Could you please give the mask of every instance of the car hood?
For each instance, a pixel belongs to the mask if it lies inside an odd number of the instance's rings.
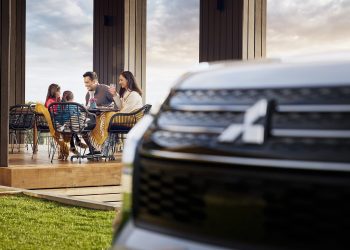
[[[181,78],[173,89],[194,89],[198,90],[203,89],[231,89],[238,88],[242,89],[247,88],[276,88],[309,86],[312,87],[313,85],[322,86],[327,86],[344,85],[349,84],[350,72],[350,60],[345,59],[337,61],[305,62],[291,61],[287,62],[274,60],[261,60],[250,62],[246,61],[240,62],[235,62],[215,63],[211,65],[207,64],[202,65],[202,69],[188,73]]]

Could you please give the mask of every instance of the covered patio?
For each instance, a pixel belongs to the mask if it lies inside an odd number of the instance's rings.
[[[81,163],[55,160],[51,163],[44,148],[40,149],[37,155],[32,159],[32,152],[22,149],[20,153],[9,154],[9,121],[9,106],[25,103],[25,34],[26,0],[2,0],[0,5],[1,31],[0,35],[1,59],[0,140],[2,146],[0,150],[0,185],[29,189],[34,189],[113,186],[121,185],[122,172],[121,155],[117,154],[116,161],[95,161],[91,162],[85,161]],[[94,0],[93,70],[97,72],[101,81],[107,83],[116,82],[117,76],[122,70],[131,70],[142,84],[141,88],[146,89],[146,0]],[[199,62],[206,62],[235,59],[242,60],[261,58],[265,57],[266,43],[266,0],[242,0],[236,1],[214,0],[200,0],[200,9]]]

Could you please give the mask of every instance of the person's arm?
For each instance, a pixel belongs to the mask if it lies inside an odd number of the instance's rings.
[[[86,106],[88,106],[89,102],[89,93],[87,93],[85,97],[86,102]]]
[[[118,108],[120,111],[122,108],[122,104],[119,94],[117,92],[115,87],[109,87],[108,92],[109,90],[109,94],[113,97],[112,98],[115,104]]]
[[[116,94],[113,98],[113,99],[114,102],[120,111],[122,108],[122,104],[118,93],[116,93]]]

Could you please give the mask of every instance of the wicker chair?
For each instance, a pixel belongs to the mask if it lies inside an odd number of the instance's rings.
[[[49,105],[48,109],[50,114],[53,126],[56,132],[57,132],[63,137],[71,137],[75,134],[81,137],[83,134],[90,133],[96,125],[96,118],[95,114],[88,112],[85,107],[77,103],[71,102],[56,102]],[[75,158],[79,159],[80,164],[82,158],[88,158],[85,154],[85,149],[82,153],[81,147],[78,155],[71,156],[71,161]],[[52,155],[51,162],[52,162],[55,149]]]
[[[29,105],[20,104],[22,105],[18,105],[12,106],[10,107],[9,116],[9,129],[10,133],[9,133],[11,144],[11,152],[13,153],[14,148],[14,144],[18,144],[18,153],[20,150],[20,143],[19,145],[17,136],[24,135],[24,142],[26,146],[26,147],[28,151],[28,144],[30,143],[32,147],[32,142],[28,137],[32,136],[31,132],[33,128],[34,122],[34,118],[35,116],[32,107]]]
[[[141,108],[131,113],[116,113],[111,117],[108,129],[109,137],[108,135],[107,147],[106,151],[107,155],[105,155],[105,160],[110,159],[114,159],[114,154],[116,151],[116,147],[119,142],[122,148],[123,143],[124,145],[124,140],[127,134],[142,117],[146,114],[148,114],[152,106],[153,105],[147,104]]]
[[[35,124],[37,132],[37,138],[33,138],[33,152],[32,159],[34,155],[38,150],[38,144],[42,139],[46,139],[46,143],[48,148],[48,155],[49,159],[52,151],[55,146],[55,142],[52,136],[51,137],[49,126],[47,121],[45,117],[42,113],[39,113],[34,111],[35,117]]]

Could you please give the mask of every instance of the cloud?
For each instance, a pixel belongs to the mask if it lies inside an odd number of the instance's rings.
[[[27,42],[29,45],[48,48],[55,50],[71,48],[69,49],[84,51],[92,48],[92,25],[93,20],[92,11],[92,1],[76,0],[48,0],[44,1],[40,0],[28,0],[27,3]],[[87,3],[90,3],[90,10],[88,7]]]
[[[148,1],[147,32],[147,55],[149,63],[156,62],[159,64],[166,62],[171,64],[188,63],[198,62],[199,34],[199,0],[179,0],[175,1],[159,0]]]
[[[27,31],[26,38],[26,101],[44,101],[49,84],[54,82],[60,84],[62,90],[72,90],[75,95],[75,100],[79,102],[83,102],[85,93],[85,89],[82,80],[82,75],[84,72],[92,69],[93,37],[93,0],[26,0],[27,9],[26,26]]]
[[[335,50],[350,50],[350,31],[349,33],[350,21],[348,14],[350,11],[350,1],[346,0],[282,0],[268,0],[267,29],[267,54],[271,56],[292,55],[310,53],[325,52]]]
[[[149,0],[147,8],[147,78],[146,101],[154,106],[167,94],[169,89],[173,84],[177,78],[199,61],[199,0],[178,0],[174,1],[162,0]]]

